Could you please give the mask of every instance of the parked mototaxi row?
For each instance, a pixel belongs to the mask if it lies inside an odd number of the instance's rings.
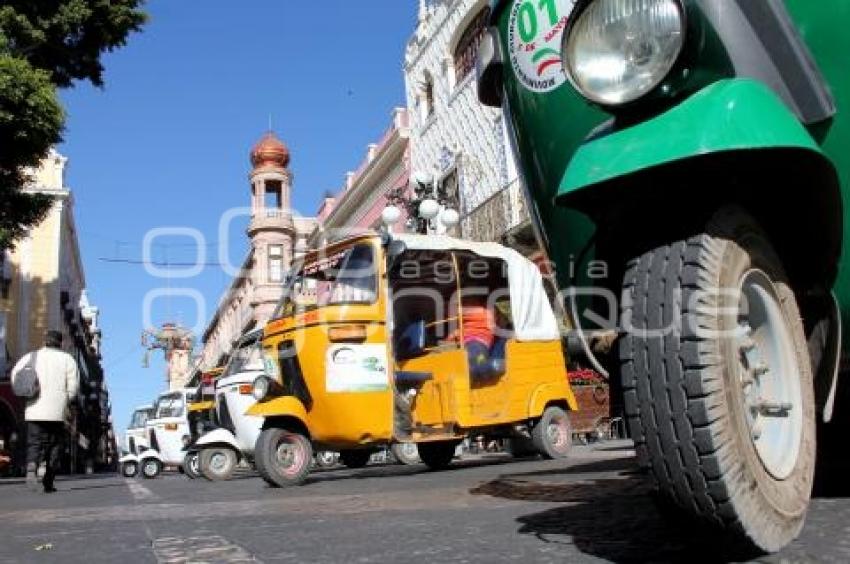
[[[574,436],[569,414],[579,409],[568,376],[560,329],[538,266],[511,249],[495,243],[476,243],[443,236],[392,235],[367,232],[309,253],[289,272],[283,297],[272,320],[263,328],[249,332],[238,342],[225,366],[206,379],[214,393],[205,397],[204,386],[161,394],[155,405],[137,409],[126,438],[127,455],[121,460],[124,475],[154,478],[165,468],[177,468],[188,477],[218,481],[230,479],[239,466],[253,467],[275,488],[302,483],[312,467],[341,463],[350,468],[362,468],[379,451],[403,464],[423,463],[433,470],[448,467],[464,439],[503,444],[516,456],[541,455],[549,459],[568,456]],[[600,422],[608,425],[607,392]]]

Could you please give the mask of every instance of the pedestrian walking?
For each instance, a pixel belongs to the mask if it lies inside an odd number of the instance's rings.
[[[15,393],[26,399],[27,447],[26,483],[31,490],[36,491],[38,487],[37,471],[40,463],[44,461],[46,468],[41,484],[47,494],[55,491],[54,480],[61,448],[67,409],[76,396],[79,388],[79,373],[76,362],[72,356],[61,350],[62,334],[57,331],[47,331],[45,346],[22,357],[12,371],[12,382]]]

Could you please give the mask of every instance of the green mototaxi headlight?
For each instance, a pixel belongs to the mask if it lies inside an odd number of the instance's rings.
[[[683,48],[685,35],[685,15],[681,0],[595,0],[581,12],[564,39],[562,57],[566,73],[575,88],[588,99],[601,105],[616,106],[634,101],[650,92],[666,78],[675,64]]]

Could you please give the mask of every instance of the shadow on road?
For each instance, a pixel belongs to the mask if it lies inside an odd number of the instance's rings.
[[[360,469],[350,469],[343,467],[324,469],[320,471],[311,473],[306,480],[305,484],[337,481],[342,480],[413,476],[425,473],[433,473],[434,471],[428,469],[423,463],[411,465],[391,464],[380,464],[370,465]],[[443,472],[457,472],[465,469],[512,464],[516,464],[517,460],[511,456],[503,455],[493,455],[488,457],[464,460],[456,460]]]
[[[615,562],[703,562],[724,561],[724,555],[716,548],[716,538],[698,537],[692,527],[665,519],[653,499],[648,481],[637,470],[633,461],[619,459],[554,470],[503,475],[470,491],[475,495],[484,495],[519,501],[547,502],[559,505],[544,511],[519,517],[520,534],[534,535],[544,543],[571,545],[589,555]],[[582,479],[575,475],[617,471],[616,477]],[[534,479],[560,475],[570,482],[539,482]]]

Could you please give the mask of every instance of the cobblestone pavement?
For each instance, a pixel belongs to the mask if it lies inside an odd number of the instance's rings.
[[[305,486],[283,490],[272,489],[248,472],[227,483],[194,482],[174,473],[155,480],[128,480],[110,475],[61,480],[57,495],[29,494],[19,480],[0,481],[0,562],[341,562],[350,563],[423,562],[665,562],[710,560],[715,548],[683,525],[663,520],[648,494],[649,488],[635,467],[629,442],[607,442],[591,447],[579,447],[568,461],[515,460],[500,454],[461,460],[448,472],[427,472],[423,466],[371,466],[361,470],[335,470],[315,472]],[[850,497],[820,497],[814,500],[806,529],[799,540],[781,554],[763,558],[761,562],[850,562]]]

